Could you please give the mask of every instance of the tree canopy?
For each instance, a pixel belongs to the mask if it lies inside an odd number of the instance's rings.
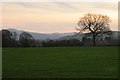
[[[110,31],[110,26],[109,28],[110,24],[108,24],[112,21],[111,20],[107,15],[97,14],[93,14],[87,13],[89,14],[85,14],[83,17],[82,16],[78,22],[79,29],[78,27],[77,31],[78,30],[81,32],[91,32],[93,36],[93,43],[95,46],[95,41],[97,34],[107,31]]]
[[[19,37],[20,44],[24,47],[29,47],[32,46],[30,47],[34,46],[34,41],[35,41],[31,34],[30,34],[26,32],[22,32]]]

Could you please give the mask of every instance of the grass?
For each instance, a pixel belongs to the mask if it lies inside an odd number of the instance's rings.
[[[117,47],[43,47],[39,48],[3,48],[3,73],[3,78],[117,78],[118,72],[118,49]]]

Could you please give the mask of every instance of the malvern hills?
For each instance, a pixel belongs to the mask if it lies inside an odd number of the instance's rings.
[[[45,33],[31,32],[25,31],[25,32],[26,32],[30,34],[34,37],[34,39],[38,40],[42,40],[53,39],[58,39],[63,37],[70,36],[76,34],[76,32],[64,33],[51,33],[47,34],[47,32],[45,35]],[[10,29],[6,29],[9,30],[11,32],[16,32],[18,37],[19,37],[19,36],[23,31],[24,33],[24,31],[24,30]]]
[[[12,33],[14,33],[15,31],[16,35],[16,39],[18,46],[20,43],[19,44],[20,39],[19,39],[21,34],[25,32],[31,35],[34,40],[33,43],[29,43],[30,46],[86,46],[93,45],[92,38],[92,34],[90,33],[79,33],[75,32],[65,33],[52,33],[46,34],[44,33],[30,32],[22,30],[12,29],[5,29],[3,30],[7,30]],[[104,32],[98,35],[96,39],[96,44],[99,45],[119,45],[120,32],[118,31],[107,31],[109,32]],[[25,41],[24,39],[23,42]]]
[[[25,31],[33,36],[36,40],[41,40],[52,39],[52,40],[56,39],[54,40],[58,39],[62,40],[63,39],[67,39],[68,40],[74,38],[72,39],[77,39],[81,40],[83,37],[84,36],[86,35],[86,38],[89,33],[81,34],[76,32],[62,33],[50,33],[48,34],[35,32],[31,32]],[[119,36],[120,38],[120,32],[118,31],[112,31],[112,36],[111,34],[112,38],[117,39],[118,39]],[[7,30],[11,32],[16,32],[18,37],[19,37],[19,35],[23,32],[25,32],[23,31],[25,30],[10,29],[12,28],[8,29]]]

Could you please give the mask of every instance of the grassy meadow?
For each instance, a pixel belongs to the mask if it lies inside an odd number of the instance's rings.
[[[118,74],[118,52],[118,48],[116,47],[43,47],[39,48],[3,48],[3,52],[2,56],[3,60],[3,70],[2,75],[3,73],[3,78],[116,78]]]

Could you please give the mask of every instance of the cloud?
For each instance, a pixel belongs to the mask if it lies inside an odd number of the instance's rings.
[[[72,9],[78,9],[76,8],[72,5],[70,3],[64,2],[41,2],[43,3],[39,2],[16,2],[12,4],[17,5],[19,5],[25,8],[37,8],[41,9],[39,8],[50,9],[55,9],[55,8],[59,9],[57,8],[62,9],[60,8],[65,9],[65,8]]]
[[[109,10],[113,10],[113,11],[118,9],[118,3],[106,2],[102,3],[102,2],[98,3],[97,3],[93,5],[94,8],[103,9]]]
[[[70,4],[72,3],[67,2],[55,2],[52,4],[56,4],[60,7],[68,8],[73,9],[79,9],[74,6]]]
[[[1,0],[1,2],[118,2],[120,0]]]
[[[79,17],[83,16],[85,14],[90,12],[93,13],[98,13],[105,14],[111,17],[112,17],[113,22],[112,25],[117,25],[117,7],[117,3],[105,2],[14,2],[12,3],[3,3],[3,20],[5,24],[5,26],[16,26],[13,28],[22,29],[29,29],[33,30],[33,29],[37,31],[44,32],[56,32],[54,31],[62,32],[65,28],[66,32],[69,28],[74,30],[75,27],[77,27],[77,22],[79,19]],[[46,28],[49,30],[45,31],[45,29]],[[60,23],[58,24],[56,26],[56,23]],[[73,25],[68,25],[71,24]],[[29,26],[32,25],[34,26]],[[63,29],[60,28],[62,27]],[[42,24],[44,25],[41,25]],[[42,27],[39,27],[40,26]],[[52,27],[49,27],[50,26]]]
[[[78,11],[78,13],[81,9],[82,12],[92,8],[101,9],[112,10],[116,10],[118,5],[117,3],[107,2],[17,2],[13,4],[18,5],[19,5],[25,8],[34,8],[43,9],[55,11],[57,11],[61,12],[59,11],[64,12],[73,12]]]

